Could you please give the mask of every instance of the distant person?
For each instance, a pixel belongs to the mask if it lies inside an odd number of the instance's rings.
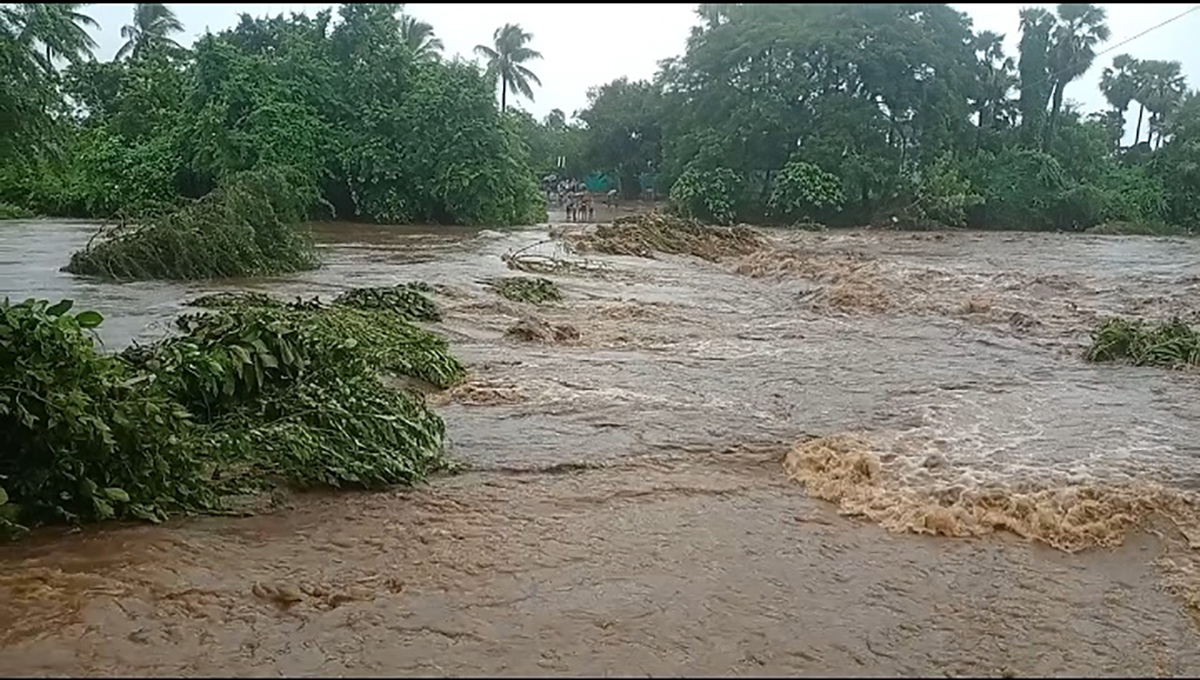
[[[567,221],[575,221],[575,204],[573,198],[567,198],[566,203],[566,211]]]
[[[612,208],[616,208],[616,204],[618,191],[614,188],[609,190],[606,194],[606,205]]]
[[[594,204],[590,198],[587,203],[588,220],[589,222],[594,220]]]

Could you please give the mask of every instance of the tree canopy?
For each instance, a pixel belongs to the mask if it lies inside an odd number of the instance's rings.
[[[4,68],[0,117],[21,122],[0,130],[0,144],[23,148],[23,161],[0,167],[0,199],[48,214],[95,216],[154,213],[207,194],[233,174],[269,168],[280,170],[315,197],[311,215],[371,221],[483,224],[510,224],[536,220],[542,208],[520,123],[501,115],[494,103],[494,90],[485,73],[473,64],[437,58],[439,46],[430,26],[403,14],[396,4],[349,4],[315,14],[254,18],[244,14],[234,28],[200,37],[191,49],[182,49],[169,36],[180,28],[169,7],[140,3],[122,34],[128,39],[118,59],[107,63],[83,61],[70,65],[59,78],[47,74],[22,46],[23,13],[6,5],[0,17],[0,59],[14,68]],[[63,152],[57,156],[41,150],[49,139]]]
[[[589,163],[622,177],[623,187],[637,173],[653,169],[659,186],[699,216],[721,220],[784,221],[817,215],[830,224],[919,224],[932,222],[985,228],[1086,229],[1106,221],[1200,229],[1191,209],[1195,188],[1181,164],[1199,141],[1188,121],[1197,115],[1178,63],[1115,56],[1099,84],[1112,109],[1083,117],[1066,98],[1068,87],[1087,73],[1111,33],[1102,7],[1067,3],[1054,10],[1021,9],[1019,53],[1005,55],[1002,34],[975,30],[967,15],[943,4],[702,4],[684,54],[664,62],[653,82],[631,83],[622,78],[590,90],[588,107],[579,113]],[[1132,148],[1121,148],[1126,111],[1136,102],[1139,112]]]
[[[201,37],[187,50],[174,43],[179,24],[165,4],[139,4],[122,34],[127,42],[114,62],[95,62],[83,5],[0,4],[0,154],[0,201],[47,214],[104,216],[168,210],[206,194],[237,173],[272,168],[300,183],[313,198],[309,216],[379,221],[508,224],[536,219],[544,208],[536,184],[545,175],[608,174],[629,198],[651,185],[680,209],[707,219],[781,222],[818,220],[833,225],[933,223],[984,228],[1087,229],[1107,222],[1192,230],[1200,228],[1196,197],[1200,113],[1178,62],[1105,55],[1110,29],[1102,7],[1084,4],[1020,10],[1018,51],[1006,54],[1003,35],[975,28],[965,13],[943,4],[701,4],[683,54],[664,61],[650,80],[621,78],[591,87],[582,111],[553,110],[540,121],[513,104],[512,93],[531,101],[541,81],[529,65],[541,58],[530,32],[508,22],[475,50],[482,64],[445,58],[433,26],[403,12],[403,4],[344,4],[332,11],[240,20],[234,28]],[[1098,59],[1107,64],[1098,84],[1108,104],[1102,111],[1080,112],[1067,95]]]

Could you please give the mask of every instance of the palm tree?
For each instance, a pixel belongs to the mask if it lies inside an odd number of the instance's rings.
[[[1085,74],[1095,59],[1095,46],[1111,37],[1106,21],[1106,12],[1103,8],[1089,4],[1064,4],[1057,5],[1058,20],[1049,54],[1051,71],[1052,101],[1048,130],[1052,134],[1061,111],[1065,87]]]
[[[1018,106],[1020,113],[1022,135],[1028,143],[1041,139],[1045,123],[1046,107],[1051,95],[1050,79],[1051,73],[1050,60],[1051,34],[1056,23],[1055,16],[1043,8],[1029,7],[1019,11],[1021,38],[1019,44],[1019,92]]]
[[[978,55],[982,71],[979,82],[980,88],[976,102],[980,131],[995,128],[998,122],[1011,117],[1012,103],[1008,96],[1010,91],[1019,84],[1015,71],[1015,64],[1012,58],[1004,56],[1003,47],[1004,35],[989,31],[983,31],[974,37],[973,46]]]
[[[533,36],[524,31],[517,24],[506,24],[493,33],[494,48],[483,45],[476,45],[475,53],[488,59],[487,73],[491,79],[499,78],[501,83],[501,111],[506,111],[507,92],[509,87],[532,101],[534,97],[529,81],[541,86],[539,78],[522,64],[530,60],[542,58],[540,53],[526,46]]]
[[[98,45],[87,31],[87,27],[99,28],[97,22],[89,16],[79,11],[90,3],[20,3],[12,14],[21,28],[18,39],[32,50],[33,54],[47,73],[54,71],[53,60],[56,56],[64,58],[73,63],[92,58],[92,51]]]
[[[1101,91],[1112,108],[1112,115],[1106,118],[1106,124],[1121,130],[1117,137],[1117,147],[1124,132],[1125,115],[1138,90],[1137,70],[1139,61],[1127,54],[1122,54],[1115,57],[1111,67],[1106,67],[1102,74],[1100,86]],[[1138,131],[1140,135],[1141,115],[1139,115]]]
[[[120,60],[127,56],[136,58],[146,50],[158,46],[169,46],[177,48],[182,47],[168,36],[172,33],[177,33],[183,30],[183,26],[171,9],[164,4],[158,3],[136,3],[132,23],[121,27],[121,36],[127,40],[117,52],[115,59]]]
[[[1143,107],[1151,112],[1147,142],[1151,141],[1157,132],[1159,145],[1163,135],[1162,124],[1164,120],[1183,98],[1186,91],[1186,82],[1179,62],[1171,61],[1148,60],[1140,62],[1138,72],[1140,82],[1136,98]]]
[[[440,51],[444,49],[442,41],[434,35],[434,30],[431,24],[416,19],[407,15],[401,15],[400,20],[400,37],[408,45],[416,60],[423,61],[435,58]]]
[[[559,131],[566,127],[566,117],[564,112],[558,108],[553,108],[547,115],[544,120],[544,125],[549,129]]]

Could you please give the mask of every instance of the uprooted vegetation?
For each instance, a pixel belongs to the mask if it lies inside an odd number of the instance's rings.
[[[561,301],[563,296],[557,285],[550,280],[540,277],[507,277],[494,281],[490,284],[503,298],[518,302],[526,302],[534,304],[542,304]]]
[[[760,233],[746,226],[725,227],[705,225],[699,221],[658,212],[620,217],[607,225],[599,225],[594,231],[567,235],[575,246],[582,250],[617,255],[628,255],[653,259],[655,252],[692,255],[708,261],[716,261],[725,257],[744,255],[765,247],[766,241]]]
[[[192,204],[142,224],[120,226],[73,254],[65,270],[71,273],[119,281],[157,279],[186,280],[263,275],[298,271],[315,268],[319,261],[311,240],[297,229],[307,198],[293,187],[280,172],[260,171],[235,176],[222,186]]]
[[[1178,317],[1158,325],[1124,319],[1114,318],[1105,322],[1093,333],[1092,343],[1085,356],[1092,362],[1124,361],[1137,366],[1161,366],[1171,368],[1190,366],[1200,366],[1200,332]]]
[[[446,389],[461,380],[465,371],[441,337],[412,325],[397,311],[303,302],[287,304],[253,294],[240,299],[228,294],[204,301],[218,306],[177,319],[182,334],[114,355],[97,353],[88,330],[101,324],[97,312],[70,313],[71,302],[28,301],[0,306],[0,533],[11,534],[27,526],[64,521],[72,523],[126,517],[158,521],[172,512],[221,510],[223,498],[280,483],[292,486],[374,487],[418,481],[448,463],[443,456],[444,423],[416,393],[390,389],[380,379],[380,371],[390,371]]]

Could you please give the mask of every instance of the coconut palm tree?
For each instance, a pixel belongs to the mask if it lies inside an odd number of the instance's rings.
[[[136,58],[146,50],[158,46],[182,47],[168,35],[183,31],[183,26],[174,13],[167,5],[159,3],[136,3],[132,23],[121,27],[121,36],[127,40],[116,53],[116,61],[129,56]]]
[[[533,36],[514,24],[506,24],[493,33],[494,48],[479,44],[475,48],[476,54],[488,59],[487,71],[490,78],[498,78],[501,83],[501,111],[506,111],[507,92],[510,86],[516,92],[531,100],[535,99],[529,81],[541,86],[539,78],[522,64],[533,59],[541,59],[540,53],[526,46]]]
[[[1050,61],[1052,96],[1048,132],[1052,133],[1061,112],[1065,87],[1085,74],[1095,59],[1095,47],[1110,38],[1110,31],[1106,23],[1106,11],[1097,5],[1065,3],[1058,5],[1057,12],[1058,19],[1049,53]]]
[[[90,3],[21,3],[16,6],[10,15],[20,27],[19,40],[28,47],[46,72],[53,72],[53,58],[60,57],[73,63],[92,58],[92,50],[98,45],[87,31],[87,27],[99,28],[98,22],[78,10]]]
[[[408,45],[414,56],[419,61],[424,61],[436,58],[439,52],[445,48],[442,41],[434,35],[434,30],[431,24],[416,19],[403,14],[400,18],[400,37]]]

